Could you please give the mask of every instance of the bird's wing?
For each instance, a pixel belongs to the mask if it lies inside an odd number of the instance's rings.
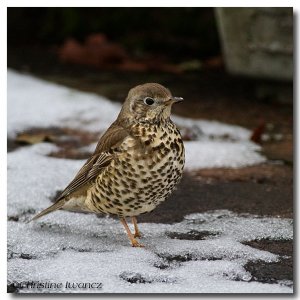
[[[105,133],[100,139],[94,152],[92,156],[90,157],[79,171],[75,177],[65,189],[59,196],[56,201],[58,201],[75,192],[89,183],[101,173],[110,163],[114,156],[108,151],[113,148],[117,148],[129,134],[126,129],[117,125],[113,124]]]

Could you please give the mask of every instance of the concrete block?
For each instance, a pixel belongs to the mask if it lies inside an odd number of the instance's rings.
[[[291,81],[293,78],[293,8],[216,8],[215,10],[223,51],[226,67],[229,73],[252,76],[258,78],[267,78]]]

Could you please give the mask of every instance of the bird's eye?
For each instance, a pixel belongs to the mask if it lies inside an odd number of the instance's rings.
[[[151,98],[150,97],[146,97],[144,100],[144,103],[148,105],[153,105],[155,101]]]

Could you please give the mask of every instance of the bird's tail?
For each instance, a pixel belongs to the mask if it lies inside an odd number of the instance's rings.
[[[41,217],[50,213],[61,208],[65,204],[65,200],[63,199],[62,199],[58,201],[49,207],[45,209],[31,219],[29,222],[36,220]]]

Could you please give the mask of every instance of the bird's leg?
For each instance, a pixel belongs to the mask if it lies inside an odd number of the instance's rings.
[[[137,221],[136,217],[132,217],[131,220],[132,218],[132,224],[133,222],[135,232],[134,233],[134,237],[136,238],[140,238],[141,236],[141,234],[138,228]]]
[[[124,226],[128,236],[131,242],[133,248],[134,247],[145,247],[137,241],[134,237],[129,228],[125,219],[126,218],[120,218],[120,220],[123,225]]]

